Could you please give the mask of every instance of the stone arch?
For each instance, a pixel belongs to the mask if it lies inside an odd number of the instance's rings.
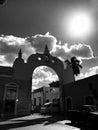
[[[60,97],[61,111],[63,111],[62,95],[63,91],[62,93],[63,89],[62,91],[63,81],[63,76],[64,78],[63,74],[64,70],[64,65],[62,61],[55,57],[49,54],[48,55],[44,54],[35,53],[37,54],[33,54],[30,56],[29,57],[27,60],[27,68],[28,72],[27,70],[28,75],[27,73],[28,77],[29,75],[28,79],[32,78],[32,75],[35,69],[40,66],[46,66],[52,68],[56,73],[59,79],[59,83],[60,87],[59,89],[60,93]]]
[[[33,54],[29,56],[26,63],[24,61],[22,58],[22,56],[18,54],[18,59],[17,57],[13,64],[13,77],[14,79],[23,80],[30,80],[32,78],[32,74],[35,69],[40,66],[46,66],[52,68],[57,74],[59,78],[60,82],[62,82],[62,84],[66,84],[74,81],[74,79],[72,67],[63,62],[59,59],[56,57],[52,56],[49,52],[48,48],[44,48],[46,49],[43,54],[39,53]]]
[[[18,87],[20,86],[16,83],[14,82],[10,82],[4,85],[7,87],[10,86],[14,87]]]
[[[19,83],[19,100],[18,106],[21,108],[20,111],[24,109],[24,111],[30,111],[31,107],[31,98],[32,82],[32,75],[35,69],[40,66],[46,66],[51,68],[55,71],[58,76],[60,83],[59,81],[60,87],[60,100],[61,108],[63,111],[64,93],[64,84],[66,84],[70,82],[73,82],[74,80],[72,67],[70,66],[64,67],[64,63],[59,59],[58,58],[51,55],[46,45],[44,52],[43,53],[39,53],[33,54],[29,56],[26,63],[24,61],[22,57],[22,52],[20,51],[17,58],[16,59],[13,64],[13,79]],[[22,103],[22,106],[19,104],[20,103]],[[24,105],[25,104],[27,105]]]
[[[47,56],[46,55],[37,53],[38,54],[33,54],[28,58],[27,62],[28,72],[29,76],[31,76],[35,69],[40,66],[46,66],[51,68],[55,71],[58,76],[59,80],[62,81],[63,79],[63,70],[64,66],[62,62],[57,58],[52,56],[51,55]]]

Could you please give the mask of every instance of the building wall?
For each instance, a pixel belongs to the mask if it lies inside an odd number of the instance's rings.
[[[59,88],[54,88],[46,87],[42,87],[37,89],[32,93],[32,98],[33,102],[32,100],[33,104],[32,104],[34,109],[38,108],[37,109],[37,111],[39,111],[41,106],[45,104],[44,103],[48,102],[52,102],[54,98],[55,99],[59,99],[60,97],[59,92]],[[36,100],[36,104],[35,101],[34,100]]]
[[[34,93],[33,96],[34,99],[32,100],[36,99],[36,103],[34,103],[34,105],[39,106],[40,103],[42,104],[40,105],[43,105],[43,92],[36,92],[38,93]],[[39,98],[41,98],[41,102],[39,100]]]
[[[86,104],[86,98],[87,96],[91,96],[93,99],[95,105],[97,105],[98,103],[98,95],[97,97],[98,93],[98,75],[96,75],[89,77],[75,82],[65,85],[64,86],[64,93],[65,97],[64,95],[65,105],[65,110],[67,110],[67,99],[70,98],[72,102],[72,107],[73,109],[77,109],[81,106],[80,105]]]
[[[12,77],[11,76],[7,76],[3,75],[1,76],[0,74],[0,114],[1,116],[3,112],[4,100],[5,86],[5,84],[9,83],[10,81],[11,83]]]
[[[31,112],[31,81],[27,80],[23,81],[25,80],[17,80],[12,77],[14,76],[8,75],[3,74],[1,75],[0,76],[0,116],[2,116],[3,117],[9,115],[7,116],[12,115],[23,115],[30,114]],[[17,90],[15,100],[14,99],[15,103],[14,109],[13,113],[11,112],[6,111],[7,107],[9,107],[8,105],[10,105],[11,108],[11,104],[9,104],[8,104],[7,106],[6,101],[10,101],[9,102],[13,99],[8,99],[7,93],[9,92],[7,91],[10,87],[10,89],[14,89],[16,87]]]
[[[10,84],[13,83],[17,84],[18,88],[17,95],[17,97],[15,101],[15,113],[13,114],[19,115],[23,115],[30,114],[31,112],[32,105],[31,98],[31,91],[32,79],[30,78],[27,80],[17,78],[13,76],[13,69],[9,69],[5,67],[0,67],[0,103],[0,115],[5,114],[4,111],[5,97],[4,99],[5,93],[6,85],[10,83]],[[75,109],[79,108],[80,105],[85,104],[86,104],[85,99],[85,97],[90,96],[94,99],[94,102],[97,106],[98,104],[98,75],[95,75],[88,78],[83,79],[78,81],[63,85],[63,97],[65,105],[65,111],[68,107],[68,102],[66,102],[71,100],[72,108]],[[51,101],[56,98],[56,99],[60,98],[59,88],[55,91],[56,88],[50,89],[52,88],[43,87],[41,91],[41,88],[39,91],[39,89],[34,92],[33,98],[36,98],[36,106],[43,105],[46,101],[47,103],[47,98],[50,102]],[[39,100],[41,99],[41,104],[39,104]],[[70,104],[69,102],[69,106],[70,108]],[[34,102],[34,99],[33,100]],[[9,116],[9,113],[8,114]]]
[[[47,88],[46,91],[46,101],[47,99],[51,102],[54,100],[56,100],[60,98],[59,92],[59,88]]]
[[[17,110],[16,114],[17,112],[17,115],[24,115],[32,113],[31,112],[31,106],[32,108],[31,104],[32,106],[31,97],[31,85],[29,79],[28,81],[20,80],[15,80],[15,82],[19,85],[18,92],[18,97],[16,112]]]

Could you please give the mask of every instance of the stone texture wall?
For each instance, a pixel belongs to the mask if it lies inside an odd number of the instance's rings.
[[[12,77],[10,76],[0,75],[0,115],[2,115],[3,111],[4,104],[4,100],[5,88],[5,84],[7,84],[12,81]]]
[[[31,112],[31,85],[32,85],[30,80],[24,81],[26,80],[16,80],[16,82],[19,86],[18,91],[18,99],[16,103],[16,114],[19,115],[24,115],[32,113]]]

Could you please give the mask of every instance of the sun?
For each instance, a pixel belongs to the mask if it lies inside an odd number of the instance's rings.
[[[83,12],[85,13],[81,12],[77,13],[79,12],[77,12],[75,13],[70,15],[67,21],[67,26],[66,27],[68,35],[74,38],[82,38],[86,37],[91,33],[92,29],[92,24],[93,26],[91,16],[87,13]]]

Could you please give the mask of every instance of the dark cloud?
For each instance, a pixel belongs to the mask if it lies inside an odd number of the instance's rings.
[[[10,53],[6,55],[5,56],[5,61],[9,63],[9,64],[13,63],[13,62],[17,56],[16,54]]]
[[[51,53],[52,55],[60,58],[64,60],[65,60],[70,57],[71,57],[70,53],[68,52],[66,52],[65,46],[63,46],[57,45],[53,51]]]
[[[6,54],[13,53],[17,53],[19,49],[19,46],[15,45],[8,45],[7,43],[0,41],[0,53],[1,55]]]
[[[81,59],[89,59],[95,57],[93,55],[93,51],[90,45],[82,44],[76,44],[78,45],[73,45],[71,49],[72,56],[73,55],[74,55],[78,57],[81,57]]]
[[[12,64],[17,56],[18,56],[18,53],[21,47],[23,54],[24,61],[25,60],[26,60],[30,54],[34,53],[35,51],[32,47],[30,43],[26,41],[26,39],[25,38],[21,38],[10,35],[6,36],[2,35],[0,38],[0,55],[4,56],[6,58],[1,60],[5,60],[6,62],[7,63]]]
[[[94,58],[93,53],[93,51],[90,45],[83,44],[79,43],[80,44],[75,44],[68,46],[68,43],[63,44],[65,45],[56,45],[54,50],[52,51],[52,55],[59,57],[64,60],[71,58],[73,56],[79,57],[81,59],[87,59],[85,60],[90,59]]]
[[[97,57],[92,58],[87,60],[88,59],[82,59],[83,72],[85,73],[88,69],[89,68],[91,68],[98,65],[98,61]]]
[[[32,47],[35,48],[36,52],[43,52],[46,44],[48,45],[48,49],[51,51],[56,44],[57,41],[55,37],[48,33],[47,33],[44,35],[38,34],[34,36],[30,37],[29,36],[26,40],[31,43]]]

